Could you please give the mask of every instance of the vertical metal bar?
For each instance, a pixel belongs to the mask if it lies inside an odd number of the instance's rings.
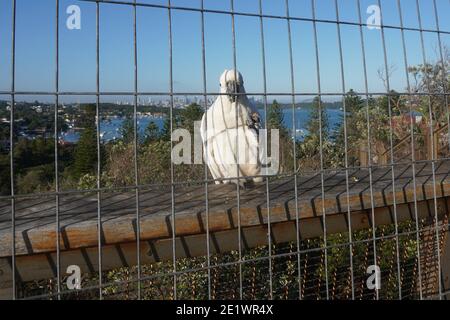
[[[177,298],[177,286],[176,263],[176,232],[175,215],[174,178],[174,174],[173,155],[171,151],[171,163],[170,167],[171,175],[171,215],[172,241],[173,275],[173,286],[174,284],[173,293],[174,294],[173,299],[176,300]],[[169,75],[170,97],[170,135],[172,135],[173,129],[173,110],[174,106],[173,83],[173,48],[172,25],[171,0],[168,0],[168,20],[169,42]],[[170,136],[171,141],[170,142],[171,148],[169,149],[173,150],[173,142]]]
[[[450,115],[447,91],[447,84],[448,80],[446,79],[447,75],[446,66],[445,66],[441,36],[440,24],[436,2],[436,0],[433,0],[433,6],[436,25],[437,33],[439,48],[439,53],[442,67],[443,87],[443,91],[447,113],[448,138],[448,146],[450,152]]]
[[[240,191],[239,180],[240,174],[239,157],[239,153],[237,153],[236,161],[237,163],[237,182],[236,186],[237,198],[238,229],[238,243],[239,259],[238,263],[239,267],[239,285],[240,299],[243,300],[243,287],[242,264],[242,235],[241,224],[240,201]],[[237,69],[236,46],[235,21],[234,8],[234,1],[230,0],[231,11],[232,27],[232,38],[233,60],[233,64],[235,76],[235,79],[237,79]],[[237,107],[236,120],[236,126],[238,123],[238,117],[240,108],[239,101],[239,95],[237,95],[236,102]],[[240,145],[239,144],[239,136],[240,135],[236,134],[236,146]]]
[[[400,282],[401,274],[399,244],[398,220],[397,211],[396,195],[395,174],[394,168],[395,168],[394,150],[393,137],[393,130],[392,109],[390,95],[390,80],[385,37],[383,21],[383,16],[381,4],[381,0],[378,0],[378,5],[380,9],[381,35],[382,44],[383,50],[384,64],[386,80],[386,87],[388,103],[389,129],[390,152],[391,160],[390,167],[391,165],[392,191],[393,203],[394,217],[395,239],[396,245],[397,267],[397,277],[399,293],[399,298],[400,300],[402,295],[401,290],[401,280]]]
[[[15,221],[15,196],[14,169],[14,117],[15,95],[15,42],[16,20],[16,0],[12,0],[12,53],[11,60],[12,58],[11,73],[11,95],[10,118],[10,178],[11,198],[11,202],[12,244],[11,252],[12,278],[12,299],[15,300],[16,298],[16,256],[16,249],[15,228],[16,230]]]
[[[438,41],[440,58],[442,66],[443,87],[443,91],[447,113],[448,138],[448,147],[450,152],[450,114],[447,91],[447,73],[446,66],[444,60],[442,40],[441,41],[440,25],[438,13],[437,9],[436,0],[433,0],[433,6],[437,32]],[[445,294],[441,294],[440,299],[444,298]],[[444,275],[441,274],[441,280]],[[444,288],[440,290],[445,290]]]
[[[418,0],[416,0],[416,6],[418,18],[419,25],[419,29],[421,45],[424,70],[426,74],[426,85],[428,94],[429,112],[430,129],[432,157],[431,161],[432,169],[433,193],[434,204],[435,222],[435,226],[436,246],[438,263],[438,281],[439,299],[442,300],[441,262],[440,261],[440,249],[439,226],[439,221],[437,207],[436,175],[435,170],[435,163],[436,161],[435,156],[434,133],[433,116],[431,99],[430,92],[430,86],[427,68],[427,61],[425,49],[421,16],[419,4]]]
[[[268,132],[269,128],[267,127],[268,123],[267,118],[268,113],[267,102],[267,85],[266,70],[265,51],[264,30],[264,26],[262,14],[262,0],[259,0],[260,27],[261,49],[261,54],[263,73],[263,85],[264,101],[265,119],[266,135],[265,144],[266,142],[264,158],[267,160],[268,153]],[[266,194],[267,216],[267,224],[268,228],[267,232],[268,242],[268,250],[269,272],[269,279],[270,299],[273,299],[273,291],[272,268],[272,252],[271,229],[270,204],[269,176],[265,176],[266,186]]]
[[[301,288],[302,277],[301,273],[300,236],[299,210],[298,203],[298,179],[297,164],[296,141],[296,111],[295,86],[294,67],[293,58],[292,39],[291,24],[289,6],[289,0],[285,0],[286,10],[286,17],[288,33],[289,59],[290,63],[291,93],[292,113],[293,155],[294,161],[293,165],[294,175],[294,191],[295,203],[296,235],[297,257],[297,262],[298,282],[299,288],[298,292],[300,301],[302,299]]]
[[[329,290],[328,267],[328,261],[327,238],[326,213],[325,206],[324,174],[323,144],[322,112],[321,93],[320,65],[317,32],[316,19],[315,0],[311,0],[313,27],[315,49],[316,69],[317,76],[318,96],[319,120],[319,134],[320,171],[321,177],[322,217],[323,224],[324,250],[325,275],[326,293],[326,299],[329,300]]]
[[[55,168],[55,189],[56,195],[55,199],[56,221],[56,253],[57,285],[58,299],[62,298],[59,294],[61,291],[60,255],[60,228],[59,205],[59,173],[58,150],[58,132],[58,117],[59,95],[58,96],[59,88],[59,0],[56,0],[56,29],[55,35],[56,45],[55,60],[56,64],[55,79],[55,89],[56,93],[55,98],[54,121],[54,146]]]
[[[98,258],[99,295],[99,299],[103,299],[102,292],[102,281],[103,283],[102,274],[102,230],[101,207],[101,195],[99,190],[101,187],[101,161],[100,138],[100,114],[99,110],[100,106],[100,6],[98,0],[96,3],[96,92],[96,124],[97,163],[97,214]]]
[[[366,107],[367,115],[366,113],[367,121],[367,129],[368,139],[367,140],[368,154],[369,185],[371,204],[371,218],[372,224],[373,250],[374,264],[378,263],[377,262],[376,241],[376,232],[375,217],[374,202],[373,187],[372,164],[371,146],[370,137],[370,123],[369,102],[368,83],[367,68],[364,39],[362,25],[361,10],[360,1],[356,0],[357,4],[360,34],[361,47],[363,60],[364,79],[365,87]],[[379,298],[379,290],[375,289],[376,297],[377,301]]]
[[[135,185],[136,213],[136,243],[137,257],[136,255],[137,263],[137,278],[138,284],[137,288],[138,294],[138,300],[142,299],[141,298],[141,270],[140,247],[140,218],[139,187],[139,179],[138,156],[138,129],[139,131],[137,120],[138,88],[138,64],[137,41],[137,13],[136,0],[134,0],[133,9],[133,35],[134,57],[134,107],[133,111],[134,123],[134,163]]]
[[[417,190],[415,166],[416,166],[415,151],[414,129],[414,125],[412,117],[412,99],[411,95],[408,96],[409,102],[410,120],[411,142],[411,163],[412,167],[413,187],[414,208],[416,235],[416,244],[418,267],[419,297],[422,301],[423,297],[422,277],[421,262],[420,246],[419,225],[418,211],[417,198]],[[407,88],[409,95],[411,92],[411,87],[409,78],[408,67],[408,63],[406,47],[404,31],[403,26],[404,26],[403,19],[402,9],[400,0],[397,0],[397,5],[399,13],[400,21],[402,43],[404,62],[405,73],[407,84]],[[400,284],[400,295],[401,295],[401,282]],[[400,296],[400,300],[402,297]]]
[[[211,279],[210,242],[209,219],[209,215],[208,180],[208,152],[205,152],[205,163],[204,167],[205,183],[205,200],[206,238],[207,260],[208,287],[208,299],[211,300]],[[205,113],[205,130],[207,133],[208,127],[208,118],[206,114],[208,107],[207,91],[206,70],[206,61],[205,38],[205,30],[204,7],[204,0],[201,0],[201,30],[202,60],[202,70],[203,90]],[[207,150],[208,144],[208,139],[205,139],[204,146],[205,150]]]
[[[337,32],[339,52],[340,62],[341,84],[343,96],[342,95],[344,119],[343,117],[344,125],[344,144],[345,154],[344,159],[346,182],[347,216],[348,223],[349,245],[350,276],[351,284],[352,300],[355,300],[354,279],[353,254],[353,244],[352,223],[350,206],[349,183],[349,175],[348,152],[348,145],[347,124],[346,93],[343,52],[342,45],[340,22],[339,9],[337,0],[335,0],[335,6],[337,26]]]

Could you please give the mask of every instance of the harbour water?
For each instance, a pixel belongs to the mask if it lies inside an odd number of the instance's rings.
[[[111,118],[100,122],[101,138],[102,142],[107,142],[122,138],[121,137],[121,128],[124,124],[125,118]],[[307,127],[311,111],[308,109],[301,109],[297,108],[295,111],[295,125],[296,137],[298,140],[302,140],[304,136],[308,134]],[[154,122],[160,130],[163,128],[164,118],[155,118],[147,116],[139,116],[137,120],[138,122],[138,136],[145,136],[145,130],[151,122]],[[327,109],[326,113],[328,118],[329,130],[333,130],[342,120],[343,111],[336,109]],[[283,122],[286,127],[292,134],[293,126],[293,114],[292,109],[284,108],[283,111]],[[74,143],[78,141],[81,132],[69,129],[60,136],[64,141]],[[259,110],[261,114],[261,118],[265,120],[264,110]]]

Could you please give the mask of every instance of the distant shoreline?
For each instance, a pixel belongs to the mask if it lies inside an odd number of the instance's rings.
[[[120,109],[128,108],[133,106],[133,104],[119,104],[111,102],[102,102],[98,105],[103,109],[117,108]],[[35,105],[52,106],[55,104],[50,102],[36,101],[32,102],[22,101],[16,101],[16,105],[23,106],[33,106]],[[146,108],[156,109],[163,112],[170,109],[170,105],[146,104],[147,105],[140,104],[137,106],[141,109]],[[322,107],[329,109],[338,109],[342,107],[342,101],[332,101],[334,102],[326,101],[322,101]],[[314,102],[310,101],[307,102],[304,101],[300,102],[296,102],[294,107],[298,108],[298,107],[307,109],[312,108]],[[60,103],[60,106],[73,107],[78,107],[96,103],[83,103],[71,102],[69,103]],[[292,108],[292,103],[278,102],[281,108]],[[10,105],[10,100],[0,100],[0,108]],[[253,102],[255,106],[259,109],[264,107],[264,103],[257,101],[259,102]],[[269,107],[275,99],[270,99],[266,102]],[[176,105],[175,110],[184,109],[181,107]]]

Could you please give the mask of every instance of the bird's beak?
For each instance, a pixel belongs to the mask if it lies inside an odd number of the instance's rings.
[[[238,95],[235,93],[239,93],[239,83],[238,83],[235,81],[228,81],[226,87],[226,92],[231,102],[236,102]]]

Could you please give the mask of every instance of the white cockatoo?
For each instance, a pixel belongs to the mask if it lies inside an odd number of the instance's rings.
[[[203,115],[201,125],[201,133],[204,149],[204,157],[214,179],[218,179],[215,184],[234,182],[244,188],[247,182],[262,182],[262,177],[253,177],[261,175],[261,167],[259,144],[259,130],[261,126],[260,116],[256,109],[250,102],[245,94],[243,76],[236,70],[225,70],[220,78],[220,95]]]

